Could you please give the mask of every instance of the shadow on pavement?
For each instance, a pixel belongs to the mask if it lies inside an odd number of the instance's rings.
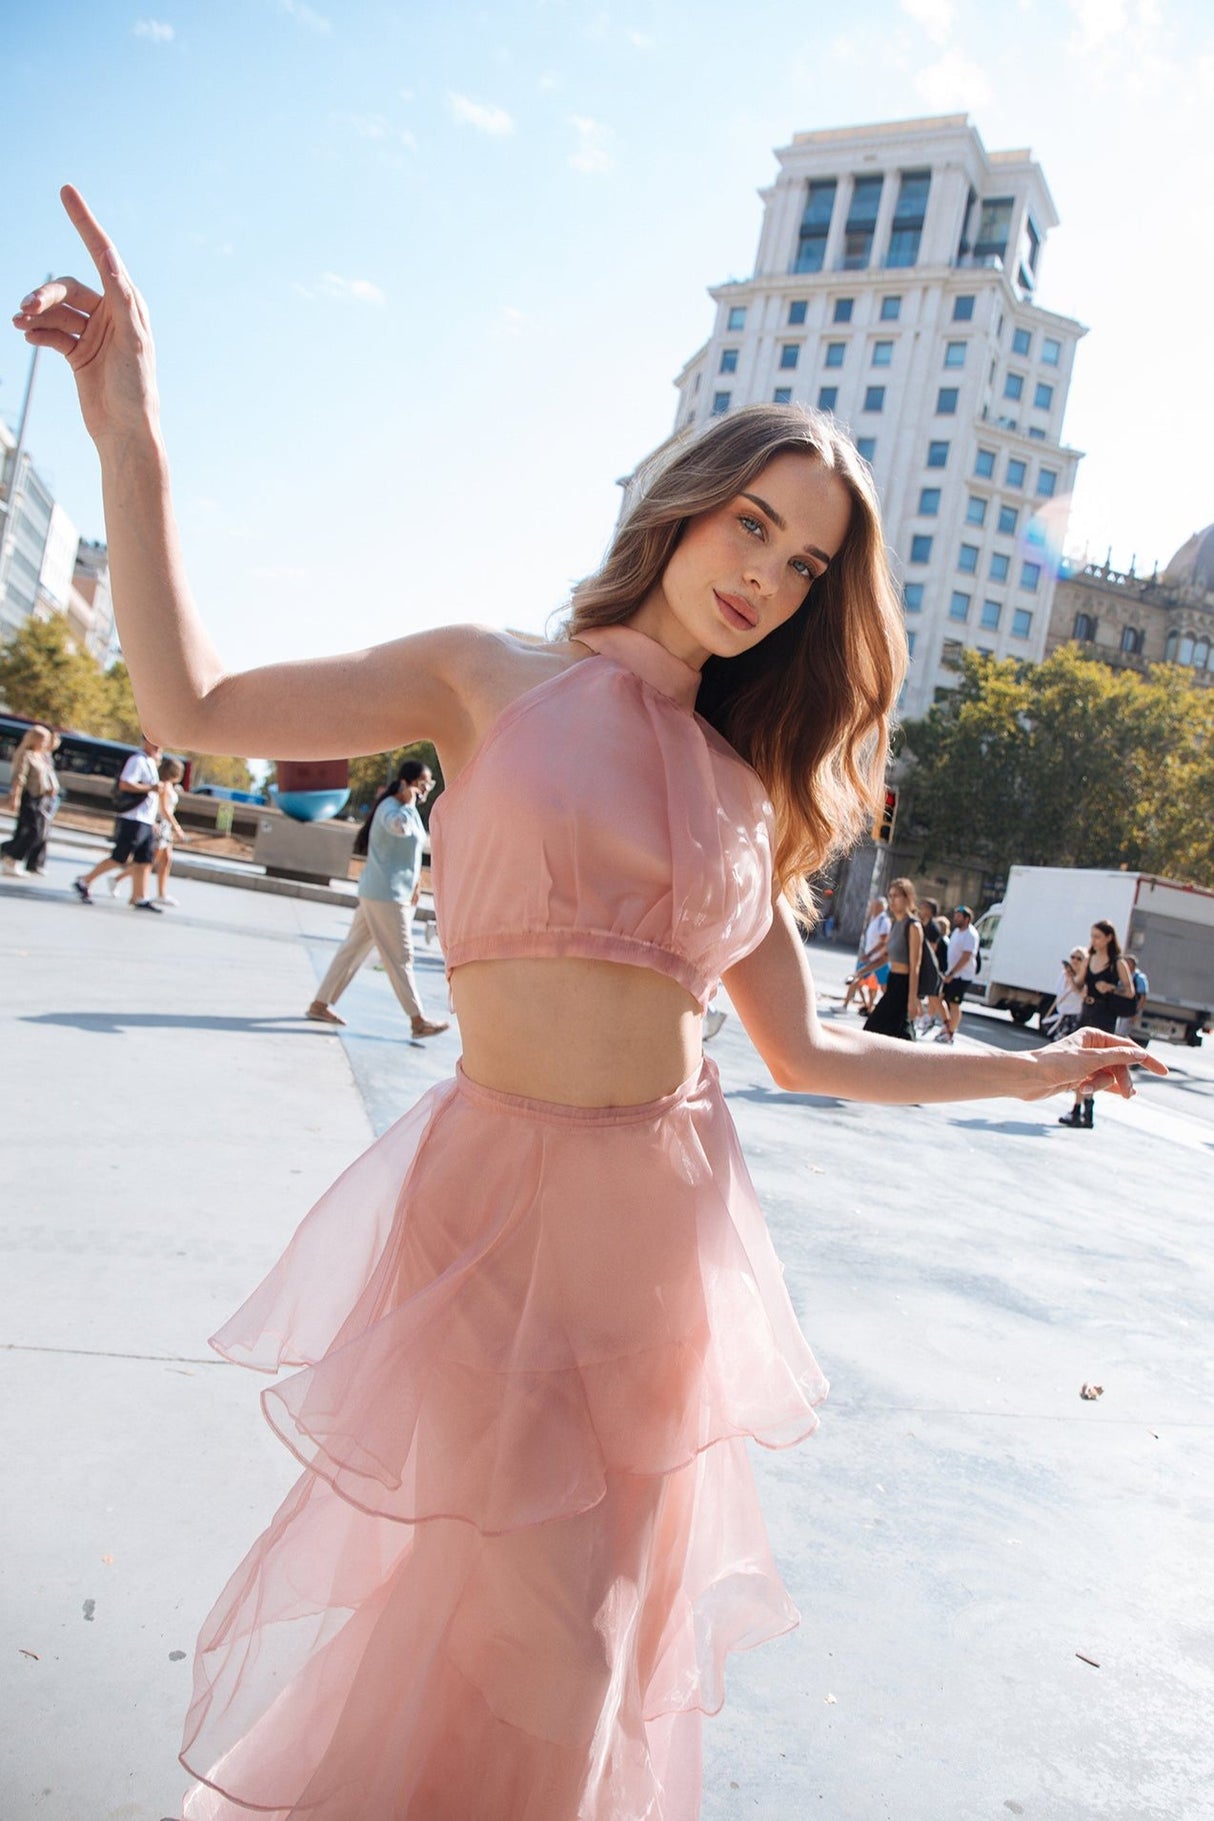
[[[257,1033],[266,1031],[312,1036],[335,1027],[323,1027],[304,1021],[301,1016],[285,1014],[274,1017],[252,1018],[206,1014],[101,1011],[95,1012],[71,1012],[63,1011],[21,1017],[20,1022],[46,1026],[64,1027],[100,1034],[120,1034],[129,1029],[157,1029],[204,1030]]]

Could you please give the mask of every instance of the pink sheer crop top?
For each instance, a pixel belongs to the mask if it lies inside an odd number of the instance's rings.
[[[449,975],[465,961],[563,956],[609,960],[652,969],[680,983],[703,1007],[722,973],[757,947],[772,922],[773,813],[759,777],[711,726],[693,713],[700,673],[630,626],[613,626],[577,635],[595,654],[529,689],[502,712],[465,768],[438,800],[431,819],[434,902]]]

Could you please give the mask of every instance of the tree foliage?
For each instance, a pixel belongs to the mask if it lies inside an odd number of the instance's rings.
[[[192,764],[191,779],[195,786],[204,783],[224,788],[248,791],[254,789],[254,780],[247,761],[243,758],[208,754],[188,754]]]
[[[1039,666],[965,653],[960,684],[922,720],[905,728],[911,819],[930,861],[969,855],[1000,871],[1013,864],[1124,867],[1214,885],[1214,692],[1200,687],[1178,666],[1156,666],[1144,677],[1133,671],[1117,671],[1065,645]]]
[[[362,814],[369,809],[381,790],[394,777],[405,760],[416,759],[427,765],[435,777],[435,787],[421,813],[428,826],[429,812],[443,790],[443,777],[436,750],[430,741],[412,742],[391,752],[352,758],[349,763],[350,783],[350,798],[346,814]]]
[[[60,727],[98,734],[108,706],[104,675],[92,657],[75,646],[61,617],[45,620],[29,619],[0,645],[0,692],[10,712]]]

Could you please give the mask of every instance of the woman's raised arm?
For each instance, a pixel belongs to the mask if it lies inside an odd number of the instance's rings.
[[[174,521],[168,465],[161,436],[153,343],[146,308],[113,245],[74,188],[62,190],[64,205],[98,271],[100,292],[72,277],[48,281],[25,298],[13,320],[29,342],[63,354],[75,376],[83,419],[100,455],[112,592],[122,646],[145,730],[160,744],[199,751],[292,758],[343,757],[389,749],[411,739],[429,738],[439,746],[459,746],[470,734],[460,686],[477,636],[471,629],[445,627],[337,658],[277,664],[237,674],[227,674],[190,596]]]

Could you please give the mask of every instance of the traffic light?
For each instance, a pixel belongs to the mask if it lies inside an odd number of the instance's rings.
[[[895,824],[898,802],[898,787],[887,784],[884,791],[883,805],[874,814],[871,830],[873,842],[887,844],[891,841]]]

